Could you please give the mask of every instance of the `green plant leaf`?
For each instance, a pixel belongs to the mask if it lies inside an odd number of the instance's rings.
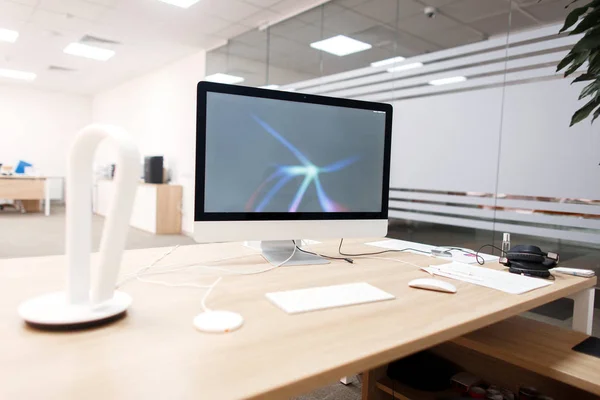
[[[590,51],[582,51],[584,52],[579,53],[575,59],[574,59],[572,64],[565,72],[563,77],[567,77],[579,69],[587,60],[590,54]]]
[[[580,41],[576,43],[572,50],[574,52],[581,52],[587,50],[591,50],[600,47],[600,27],[590,30],[586,34]]]
[[[587,73],[591,74],[596,75],[600,74],[600,51],[599,51],[591,53],[589,60],[589,64]]]
[[[577,111],[574,114],[571,121],[570,126],[572,126],[586,119],[595,108],[600,106],[600,98],[594,98],[589,102]]]
[[[592,124],[599,116],[600,118],[600,108],[598,108],[595,112],[592,119]]]
[[[595,27],[600,26],[600,9],[599,9],[592,12],[585,16],[573,30],[568,35],[573,35],[582,33],[590,29]]]
[[[573,10],[569,13],[565,20],[565,22],[559,33],[561,33],[573,26],[578,21],[581,16],[587,12],[588,8],[587,4],[586,6],[580,7]]]
[[[595,92],[599,90],[600,90],[600,79],[599,77],[596,81],[589,84],[582,90],[578,100],[580,100],[586,97],[591,95]]]
[[[585,6],[592,8],[594,8],[600,5],[600,0],[594,0],[590,2]],[[579,0],[573,0],[568,6],[564,8],[567,8],[572,4],[578,1]]]
[[[586,81],[595,80],[597,77],[594,75],[586,73],[585,73],[581,75],[574,80],[573,80],[571,84],[579,82]]]
[[[558,72],[563,69],[574,60],[577,54],[571,51],[571,52],[567,54],[564,59],[560,61],[561,62],[557,65],[557,69],[556,72]]]

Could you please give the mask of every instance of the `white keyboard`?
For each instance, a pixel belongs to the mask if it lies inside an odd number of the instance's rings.
[[[287,291],[268,293],[265,295],[271,302],[289,314],[293,314],[338,307],[395,299],[394,296],[367,283],[362,282],[360,283],[355,283]]]

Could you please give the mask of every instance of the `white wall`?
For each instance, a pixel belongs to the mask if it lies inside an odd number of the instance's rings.
[[[193,232],[196,122],[196,85],[205,75],[205,52],[200,52],[141,77],[130,81],[112,89],[96,95],[93,100],[93,122],[115,124],[127,129],[137,141],[143,156],[152,155],[164,155],[166,164],[173,172],[173,183],[183,185],[182,229],[188,233]],[[97,160],[104,162],[115,161],[114,154],[105,144],[98,151]]]
[[[591,125],[591,118],[569,128],[571,117],[576,110],[592,98],[578,101],[580,91],[588,82],[571,85],[571,79],[560,79],[551,81],[530,83],[507,87],[505,105],[498,187],[498,193],[532,196],[600,199],[600,119]]]
[[[586,102],[577,101],[580,91],[585,84],[571,85],[568,78],[526,83],[507,87],[502,110],[502,88],[484,89],[394,102],[395,109],[391,177],[390,187],[426,190],[494,193],[498,174],[498,194],[544,197],[600,199],[600,120],[591,126],[590,119],[569,128],[569,123],[574,112]],[[500,165],[498,170],[498,146],[501,133]],[[502,132],[500,118],[503,111]]]
[[[66,163],[69,147],[76,133],[92,120],[92,97],[65,94],[36,90],[20,86],[5,85],[0,87],[0,163],[15,165],[18,160],[23,160],[31,163],[44,175],[62,177],[66,176]],[[53,180],[51,184],[51,198],[56,199],[62,199],[62,180]]]
[[[461,191],[494,193],[495,189],[502,100],[502,88],[495,88],[444,95],[404,100],[394,102],[394,112],[390,187],[443,191]]]

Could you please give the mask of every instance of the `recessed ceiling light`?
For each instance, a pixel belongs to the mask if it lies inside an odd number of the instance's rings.
[[[463,82],[467,80],[467,78],[463,76],[458,76],[454,77],[446,78],[435,80],[433,80],[429,82],[430,85],[437,86],[456,83]]]
[[[105,61],[111,58],[115,55],[115,51],[99,47],[91,46],[76,42],[69,44],[63,51],[64,53],[96,60],[101,61]]]
[[[210,82],[230,84],[234,84],[243,82],[245,79],[242,77],[221,73],[217,73],[205,77],[205,80]]]
[[[405,60],[405,58],[400,56],[396,57],[395,57],[374,62],[370,64],[373,67],[377,67],[392,64],[398,63]]]
[[[200,1],[198,0],[159,0],[165,3],[186,9]]]
[[[19,32],[13,30],[5,29],[0,28],[0,41],[3,41],[11,43],[17,42],[16,41],[19,36]]]
[[[0,77],[15,79],[29,81],[31,81],[35,80],[37,75],[34,73],[8,69],[0,69]]]
[[[274,84],[270,84],[270,85],[261,86],[258,88],[273,90],[279,89],[278,88],[281,86]]]
[[[387,71],[391,73],[400,71],[404,71],[417,68],[423,67],[423,63],[419,62],[414,62],[416,63],[412,63],[398,66],[387,69]]]
[[[310,44],[311,47],[320,50],[339,56],[343,56],[359,52],[370,49],[372,47],[370,44],[359,41],[343,35],[338,35],[327,39],[315,42]]]

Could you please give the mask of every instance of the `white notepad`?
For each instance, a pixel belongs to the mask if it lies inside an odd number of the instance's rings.
[[[396,299],[395,296],[364,282],[360,283],[355,283],[295,290],[267,293],[266,296],[270,301],[287,313],[293,314],[325,309]]]
[[[553,282],[544,279],[529,277],[511,273],[507,271],[502,271],[455,262],[451,263],[427,267],[422,269],[433,274],[474,284],[498,290],[511,294],[522,294],[530,291],[536,289],[551,285]]]

